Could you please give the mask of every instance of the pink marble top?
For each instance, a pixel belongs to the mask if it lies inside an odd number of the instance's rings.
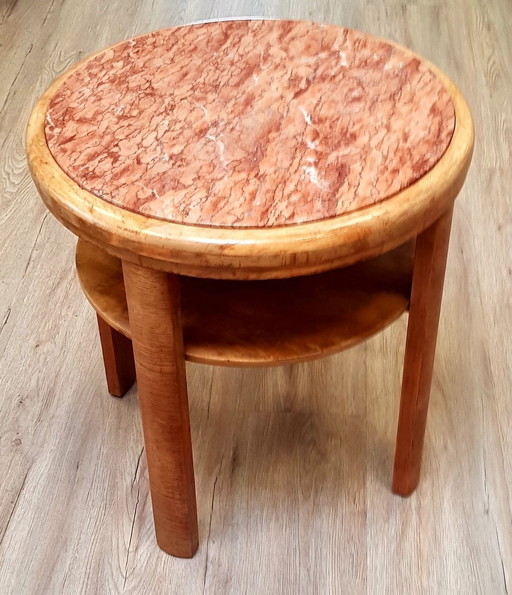
[[[454,110],[449,94],[424,62],[392,45],[354,30],[299,21],[253,21],[216,22],[158,31],[128,41],[106,50],[77,69],[53,97],[47,113],[46,132],[48,145],[59,166],[84,189],[123,208],[156,218],[195,225],[268,227],[320,220],[365,207],[386,199],[417,180],[434,166],[449,144],[454,128]]]

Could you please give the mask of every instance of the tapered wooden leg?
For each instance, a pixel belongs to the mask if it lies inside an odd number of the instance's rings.
[[[135,368],[132,343],[129,339],[114,329],[98,315],[98,325],[108,389],[109,393],[113,396],[118,397],[122,397],[131,387],[135,381]]]
[[[135,358],[140,406],[141,410],[157,542],[164,551],[175,556],[186,558],[193,556],[198,546],[198,533],[194,477],[185,368],[185,361],[179,302],[179,284],[176,276],[145,268],[124,261],[123,268],[129,315]]]
[[[393,491],[401,496],[409,496],[415,489],[419,481],[422,453],[432,376],[441,303],[452,216],[452,208],[431,226],[417,237],[414,264],[409,317],[405,355],[401,399],[394,466]]]

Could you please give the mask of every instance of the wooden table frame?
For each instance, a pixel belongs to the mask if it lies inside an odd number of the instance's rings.
[[[345,348],[383,327],[409,306],[409,316],[392,490],[407,497],[418,485],[454,199],[462,187],[471,158],[473,145],[473,126],[469,109],[455,86],[441,71],[431,66],[452,96],[457,121],[451,143],[439,162],[413,185],[381,203],[341,216],[313,223],[266,229],[230,229],[181,225],[149,218],[121,209],[83,190],[58,167],[47,146],[44,129],[46,113],[51,97],[77,66],[58,79],[38,101],[28,125],[27,148],[30,172],[46,205],[63,224],[106,257],[122,263],[123,285],[129,320],[123,332],[118,302],[105,290],[107,305],[88,295],[98,312],[100,334],[109,392],[121,397],[137,377],[157,539],[161,549],[175,556],[192,557],[198,546],[196,502],[185,368],[186,346],[184,340],[180,302],[180,275],[221,280],[258,280],[283,279],[317,274],[379,257],[409,242],[415,242],[412,280],[406,296],[376,326],[366,325],[353,331],[351,342],[342,332],[329,347],[320,346],[316,353],[287,358],[269,351],[267,360],[239,360],[238,365],[265,365],[309,359]],[[196,362],[217,358],[214,363],[237,365],[225,356],[213,356],[206,348]],[[78,263],[84,290],[96,271]]]

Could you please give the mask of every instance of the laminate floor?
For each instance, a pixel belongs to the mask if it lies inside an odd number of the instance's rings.
[[[512,242],[512,101],[512,3],[508,0],[416,0],[411,2],[340,0],[167,1],[163,0],[0,0],[0,594],[301,594],[512,594],[512,268],[510,254]],[[391,495],[390,483],[405,331],[405,317],[380,335],[343,354],[309,364],[265,370],[238,370],[189,365],[188,374],[200,528],[200,549],[193,560],[176,560],[160,552],[154,541],[147,475],[135,387],[123,401],[107,397],[93,313],[80,292],[73,268],[75,238],[47,213],[28,174],[24,153],[24,128],[35,100],[56,76],[82,57],[134,34],[202,19],[246,15],[314,19],[358,28],[406,44],[440,66],[459,84],[474,113],[477,137],[473,164],[456,208],[420,488],[408,500]]]

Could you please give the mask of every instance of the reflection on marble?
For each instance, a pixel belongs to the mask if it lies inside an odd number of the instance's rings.
[[[432,168],[448,146],[454,129],[454,111],[449,94],[424,62],[386,43],[353,30],[298,21],[225,21],[164,30],[136,38],[101,53],[73,73],[52,99],[47,115],[46,132],[48,145],[60,167],[84,189],[118,206],[156,218],[192,224],[224,226],[275,226],[318,220],[349,212],[384,200],[414,182]]]

